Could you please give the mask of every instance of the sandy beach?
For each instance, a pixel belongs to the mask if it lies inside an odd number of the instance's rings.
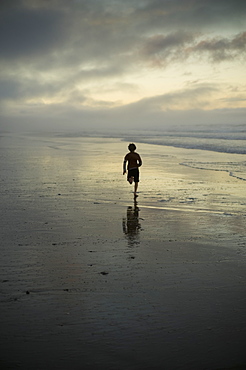
[[[143,160],[137,202],[133,197],[132,189],[122,174],[122,160],[127,151],[127,142],[114,138],[98,138],[38,137],[5,135],[0,138],[1,148],[1,251],[0,304],[1,310],[0,369],[75,370],[143,370],[147,369],[188,370],[246,369],[246,287],[245,182],[229,175],[226,171],[203,170],[187,166],[191,161],[225,163],[245,161],[245,156],[136,143]]]

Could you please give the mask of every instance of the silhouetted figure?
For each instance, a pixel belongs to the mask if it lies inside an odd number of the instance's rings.
[[[142,162],[141,158],[139,154],[135,152],[136,148],[135,144],[132,143],[128,145],[129,153],[124,157],[123,166],[123,176],[126,172],[126,164],[128,161],[127,170],[127,180],[131,185],[134,180],[134,197],[137,197],[137,192],[139,180],[139,168],[142,164]]]

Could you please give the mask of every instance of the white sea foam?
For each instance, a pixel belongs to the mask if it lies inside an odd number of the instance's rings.
[[[152,144],[170,146],[191,149],[209,150],[210,151],[241,154],[246,154],[246,136],[245,134],[240,138],[234,135],[233,139],[228,135],[224,134],[222,138],[217,134],[212,135],[207,133],[202,136],[201,133],[197,134],[191,133],[178,133],[171,133],[166,135],[162,135],[145,137],[136,137],[135,141]]]
[[[193,168],[204,170],[220,171],[224,171],[228,173],[230,177],[231,176],[234,177],[240,180],[246,181],[246,162],[230,162],[226,163],[222,162],[184,162],[179,164]]]
[[[188,131],[169,131],[165,133],[151,134],[147,136],[146,133],[137,137],[131,138],[134,141],[141,143],[175,147],[180,148],[201,150],[204,151],[204,158],[206,158],[205,151],[230,154],[237,154],[242,155],[246,154],[246,134],[245,130],[241,128],[233,131],[224,129],[196,131],[186,130]],[[206,160],[197,162],[194,157],[194,161],[184,162],[179,164],[203,170],[223,171],[228,172],[229,175],[238,179],[246,181],[246,160],[222,162],[207,162]]]

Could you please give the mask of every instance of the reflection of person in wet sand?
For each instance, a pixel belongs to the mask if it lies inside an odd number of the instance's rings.
[[[141,158],[139,154],[135,152],[136,148],[135,144],[131,143],[132,144],[129,144],[128,148],[130,152],[124,157],[123,168],[123,176],[126,172],[126,164],[128,161],[127,170],[128,170],[127,175],[127,181],[131,184],[132,184],[134,180],[134,197],[137,197],[137,192],[139,180],[139,168],[142,164],[142,162]]]
[[[139,232],[141,229],[141,225],[139,222],[139,208],[137,207],[137,203],[135,200],[134,205],[134,207],[129,206],[127,209],[127,217],[123,219],[122,227],[123,225],[123,231],[127,236],[129,240],[129,244],[131,245],[138,244],[138,240],[137,242]]]

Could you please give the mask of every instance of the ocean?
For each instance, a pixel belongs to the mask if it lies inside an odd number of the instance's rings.
[[[237,160],[236,156],[231,156],[229,161],[226,160],[221,162],[207,161],[206,162],[207,152],[238,154],[246,155],[246,128],[241,126],[231,129],[229,129],[224,127],[215,129],[211,128],[206,130],[167,131],[166,133],[160,132],[156,134],[151,133],[151,134],[146,133],[132,138],[133,140],[143,143],[189,149],[196,149],[204,151],[204,161],[199,162],[195,159],[189,162],[183,162],[182,165],[188,166],[202,170],[223,171],[228,172],[229,175],[244,181],[246,180],[246,159],[242,156]]]

